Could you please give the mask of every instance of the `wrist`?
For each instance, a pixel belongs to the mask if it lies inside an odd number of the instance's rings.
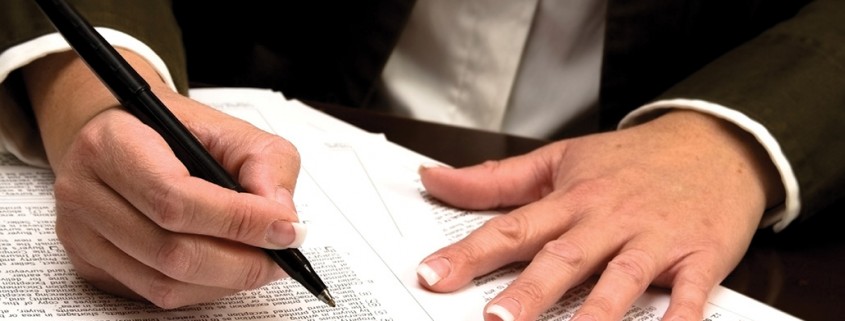
[[[64,156],[65,151],[81,129],[92,119],[102,112],[120,106],[119,102],[80,58],[72,50],[49,55],[35,61],[22,69],[29,97],[50,163],[53,164]],[[143,59],[131,52],[119,49],[119,53],[148,81],[153,88],[168,88],[152,68]]]
[[[760,143],[749,133],[732,123],[711,115],[689,110],[671,110],[666,113],[642,125],[651,127],[664,135],[670,135],[693,148],[699,149],[698,156],[703,157],[711,157],[723,163],[725,170],[724,174],[745,178],[745,184],[752,190],[758,191],[764,199],[765,207],[769,209],[784,202],[785,191],[778,172],[769,155]]]

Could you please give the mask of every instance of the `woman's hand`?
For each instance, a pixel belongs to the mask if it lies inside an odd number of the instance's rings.
[[[24,76],[51,166],[56,176],[57,233],[78,273],[101,289],[124,296],[146,299],[163,308],[172,308],[216,299],[241,290],[259,287],[285,275],[258,247],[278,249],[299,245],[306,229],[298,223],[292,197],[299,168],[299,156],[294,147],[284,140],[180,95],[169,89],[146,62],[130,52],[120,51],[151,85],[155,93],[196,136],[209,151],[250,193],[238,193],[191,176],[157,133],[124,110],[88,68],[71,52],[49,55],[24,68]]]
[[[751,136],[728,123],[692,111],[673,111],[649,122],[628,129],[556,142],[525,155],[460,169],[438,168],[421,168],[421,178],[428,192],[435,197],[454,206],[471,209],[517,207],[512,212],[494,218],[464,239],[425,258],[421,266],[420,282],[433,291],[446,292],[461,288],[475,278],[516,260],[531,262],[515,281],[488,304],[485,311],[485,320],[533,320],[560,299],[566,292],[594,274],[600,274],[599,280],[572,320],[619,320],[650,284],[672,289],[670,306],[663,320],[700,320],[708,294],[737,264],[745,252],[766,208],[782,201],[784,196],[777,172],[765,152]]]

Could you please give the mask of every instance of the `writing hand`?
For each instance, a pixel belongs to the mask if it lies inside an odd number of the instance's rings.
[[[485,310],[485,320],[533,320],[562,297],[564,293],[594,274],[600,274],[598,281],[572,320],[619,320],[650,284],[672,289],[671,302],[663,320],[700,320],[708,294],[736,265],[746,250],[766,208],[784,200],[777,173],[767,155],[753,138],[728,123],[691,111],[673,111],[649,122],[628,129],[556,142],[524,155],[460,169],[420,168],[421,179],[429,194],[451,205],[468,209],[517,208],[508,213],[494,218],[464,239],[437,251],[423,260],[422,266],[437,276],[420,277],[420,283],[433,291],[446,292],[461,288],[474,278],[514,261],[530,261],[529,265],[511,285],[489,302]]]
[[[299,167],[298,154],[293,146],[282,139],[170,91],[144,61],[128,52],[121,52],[148,81],[159,96],[222,164],[251,193],[237,193],[191,176],[157,133],[126,112],[73,53],[51,55],[26,67],[24,74],[50,163],[56,175],[55,190],[57,210],[56,231],[78,273],[99,288],[120,295],[148,300],[161,307],[170,308],[213,300],[241,290],[256,288],[285,275],[258,247],[285,248],[301,240],[304,230],[299,231],[292,196]]]

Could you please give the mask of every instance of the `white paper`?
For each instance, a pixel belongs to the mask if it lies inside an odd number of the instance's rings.
[[[171,310],[162,310],[150,304],[131,301],[105,294],[93,288],[76,275],[55,235],[53,227],[55,216],[51,171],[25,166],[9,155],[0,155],[0,287],[0,319],[29,320],[374,320],[481,320],[483,306],[516,277],[522,268],[517,264],[476,279],[471,285],[455,293],[443,294],[428,292],[417,283],[415,269],[421,259],[436,249],[457,240],[499,212],[469,212],[446,207],[426,195],[415,172],[419,165],[436,161],[385,140],[383,135],[368,133],[272,91],[247,89],[203,89],[191,92],[193,97],[267,131],[289,139],[299,150],[303,163],[294,198],[301,221],[309,226],[309,235],[301,249],[324,280],[338,303],[338,308],[328,308],[292,280],[281,280],[256,290],[246,291],[212,302]],[[705,320],[760,321],[797,319],[723,287],[716,287],[706,308]],[[669,295],[660,289],[650,289],[629,311],[626,320],[658,320],[668,305]],[[588,282],[571,291],[538,320],[568,320],[589,291],[592,283]]]

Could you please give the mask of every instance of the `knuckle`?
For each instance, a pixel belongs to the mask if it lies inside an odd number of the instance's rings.
[[[549,242],[542,247],[540,254],[557,262],[560,267],[568,269],[571,271],[578,271],[582,269],[588,260],[588,256],[586,250],[580,245],[570,240],[562,239]]]
[[[286,140],[279,138],[275,135],[276,139],[271,140],[272,144],[278,145],[283,154],[289,157],[297,163],[300,163],[301,159],[301,155],[295,145]]]
[[[700,294],[709,292],[709,288],[713,286],[706,281],[710,279],[706,274],[701,271],[697,270],[688,269],[682,273],[677,274],[677,278],[674,282],[675,285],[682,284],[686,285],[686,288],[691,288],[701,292],[696,294]]]
[[[178,193],[177,189],[169,185],[163,184],[153,189],[151,196],[151,202],[152,206],[151,211],[148,215],[156,224],[165,229],[172,231],[180,231],[186,220],[186,216],[189,211],[188,207],[190,202],[186,202],[174,194]]]
[[[256,229],[252,229],[254,218],[251,208],[248,204],[237,204],[231,208],[231,215],[226,218],[221,225],[221,233],[227,238],[234,240],[244,240],[250,237]]]
[[[477,246],[467,242],[457,242],[447,248],[446,252],[442,255],[448,258],[454,263],[462,262],[465,264],[473,264],[481,260],[483,251]]]
[[[58,239],[63,246],[65,250],[70,256],[74,256],[78,255],[78,251],[73,239],[74,233],[74,229],[71,228],[66,221],[66,220],[59,216],[56,220],[55,228],[55,232]]]
[[[191,280],[197,275],[202,262],[197,262],[201,256],[196,255],[197,249],[195,242],[184,239],[172,238],[163,242],[157,251],[155,258],[155,265],[160,272],[175,279],[182,280]]]
[[[107,137],[104,136],[100,127],[91,125],[90,124],[82,127],[78,133],[77,137],[74,141],[73,147],[75,150],[83,155],[93,155],[98,153],[97,151],[101,148],[102,142],[102,137]]]
[[[92,198],[91,195],[81,194],[91,189],[85,188],[79,188],[86,182],[80,182],[63,175],[56,177],[53,188],[53,192],[55,200],[55,209],[57,217],[62,217],[71,218],[76,220],[88,218],[89,213],[92,211],[91,204],[84,204]]]
[[[594,295],[590,295],[584,302],[584,306],[589,308],[593,313],[598,312],[597,314],[604,315],[611,315],[615,311],[613,301],[609,298],[604,296]]]
[[[69,201],[76,199],[75,195],[76,195],[79,190],[79,186],[70,179],[65,176],[61,175],[62,176],[57,176],[53,185],[53,189],[54,197],[56,198],[57,206],[61,206],[64,202]]]
[[[178,301],[179,296],[178,294],[177,285],[175,281],[163,275],[157,275],[150,280],[147,294],[140,294],[153,304],[163,309],[172,309],[180,307],[181,305]]]
[[[703,314],[703,308],[701,304],[692,300],[686,299],[675,299],[673,298],[670,303],[674,312],[683,315],[690,315],[690,316]]]
[[[290,160],[291,162],[299,165],[301,161],[301,157],[299,152],[295,145],[294,145],[288,141],[277,136],[271,136],[271,138],[266,140],[266,144],[259,153],[259,156],[262,155],[276,154],[281,156],[286,159]]]
[[[548,299],[548,294],[541,281],[535,280],[522,280],[517,283],[512,284],[507,290],[520,299],[518,300],[528,306],[536,306],[541,304]]]
[[[499,236],[504,237],[506,241],[512,244],[522,244],[527,235],[528,222],[525,220],[524,216],[518,215],[502,215],[490,220],[484,224]]]
[[[633,283],[644,289],[650,282],[650,277],[653,273],[653,259],[650,255],[643,251],[637,250],[629,250],[612,259],[608,264],[606,270],[629,279]]]
[[[255,264],[250,264],[245,268],[243,270],[244,273],[242,279],[242,290],[250,290],[259,288],[267,283],[266,278],[267,272],[266,274],[265,266],[256,262]]]
[[[94,233],[89,231],[87,226],[81,226],[85,223],[78,221],[85,217],[85,213],[80,206],[73,202],[60,202],[56,200],[56,216],[54,230],[57,238],[69,256],[74,257],[82,257],[85,253],[81,251],[89,247],[77,245],[77,242],[82,238],[84,233]]]

